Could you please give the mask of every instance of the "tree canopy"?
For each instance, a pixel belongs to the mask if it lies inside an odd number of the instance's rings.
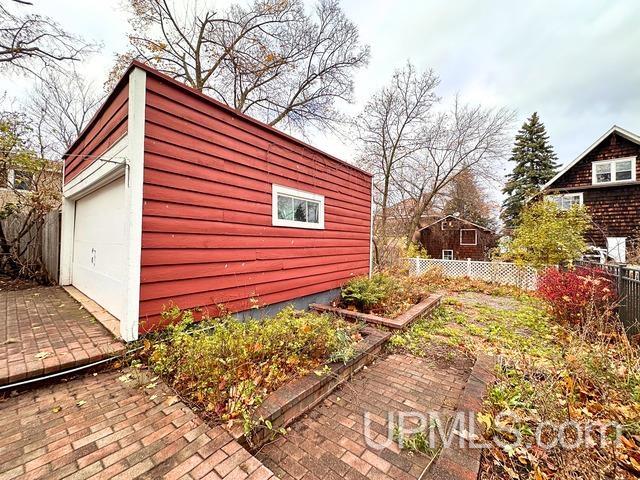
[[[570,264],[577,259],[587,250],[588,246],[584,236],[592,224],[591,219],[583,205],[575,205],[567,210],[561,210],[554,202],[542,200],[528,205],[522,210],[519,224],[514,228],[512,240],[507,245],[506,259],[521,265],[530,265],[538,268],[553,265]]]
[[[84,58],[87,53],[95,50],[96,46],[65,30],[56,22],[48,17],[30,13],[30,2],[13,0],[0,3],[0,72],[11,70],[38,76],[45,70],[56,70],[65,65]]]
[[[496,203],[491,201],[488,194],[479,184],[477,176],[473,170],[465,170],[455,177],[445,194],[446,200],[444,204],[442,213],[446,215],[458,213],[460,217],[482,226],[489,228],[495,228],[497,207]]]
[[[337,0],[319,0],[310,13],[306,11],[303,0],[256,0],[248,6],[233,4],[225,10],[215,11],[194,1],[175,3],[164,0],[129,0],[131,16],[130,50],[118,56],[110,81],[117,79],[132,59],[139,59],[194,88],[204,92],[240,111],[271,124],[304,132],[311,127],[330,127],[341,117],[336,107],[338,101],[352,101],[353,74],[368,63],[369,48],[360,42],[358,28],[346,17]]]
[[[503,208],[501,216],[507,227],[513,227],[518,224],[521,212],[527,200],[539,192],[541,187],[551,179],[556,173],[558,166],[556,162],[557,158],[550,143],[546,128],[535,111],[530,118],[524,123],[516,136],[512,154],[508,160],[515,163],[512,173],[507,176],[507,181],[503,191],[507,196],[503,203]]]

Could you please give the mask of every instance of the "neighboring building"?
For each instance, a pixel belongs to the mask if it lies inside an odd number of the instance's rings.
[[[419,230],[420,241],[430,257],[438,259],[453,260],[469,259],[476,260],[487,260],[490,251],[496,247],[498,237],[494,231],[453,215],[448,215],[424,227]]]
[[[556,201],[561,208],[568,208],[574,204],[585,204],[595,226],[586,237],[592,245],[606,250],[610,258],[620,262],[625,262],[630,241],[638,237],[640,222],[640,190],[638,156],[640,152],[640,136],[632,133],[617,126],[613,127],[559,173],[542,188],[546,198]]]
[[[183,309],[204,308],[214,315],[221,310],[252,313],[257,306],[270,306],[270,312],[290,302],[302,307],[334,296],[340,286],[352,276],[366,274],[370,271],[371,175],[247,116],[140,63],[134,62],[85,130],[64,156],[65,166],[60,284],[75,286],[119,319],[122,338],[133,341],[140,333],[161,327],[163,309],[174,304]]]
[[[20,168],[9,165],[3,165],[0,171],[0,208],[9,203],[14,203],[20,201],[20,194],[24,194],[39,189],[55,190],[60,191],[62,184],[62,170],[59,162],[47,162],[46,168],[36,174],[30,172]]]

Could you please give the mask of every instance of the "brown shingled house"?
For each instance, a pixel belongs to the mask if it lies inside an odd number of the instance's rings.
[[[543,187],[545,197],[556,201],[561,208],[568,208],[575,203],[585,205],[593,220],[595,226],[586,237],[590,244],[606,251],[608,257],[619,262],[625,262],[630,242],[638,237],[640,225],[640,190],[638,156],[640,152],[640,136],[614,125],[593,144],[560,172]]]
[[[477,260],[487,260],[489,253],[497,244],[498,237],[496,233],[490,229],[453,215],[448,215],[434,222],[427,225],[419,230],[420,241],[430,257],[447,260],[464,260],[468,259]]]

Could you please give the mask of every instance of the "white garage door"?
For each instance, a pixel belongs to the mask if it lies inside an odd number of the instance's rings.
[[[125,189],[123,177],[76,201],[75,218],[72,282],[74,286],[91,298],[117,318],[123,320],[125,311],[126,277]]]

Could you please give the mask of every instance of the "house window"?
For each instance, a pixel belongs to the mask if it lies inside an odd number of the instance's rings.
[[[473,229],[460,229],[460,245],[477,245],[477,230]]]
[[[453,221],[449,220],[443,220],[441,223],[441,229],[444,230],[451,229],[455,226],[454,225]]]
[[[626,158],[614,159],[612,160],[598,161],[592,163],[592,184],[602,184],[629,181],[636,181],[636,157],[628,157]]]
[[[324,196],[273,184],[272,189],[272,225],[277,226],[317,229],[324,229]]]
[[[556,203],[556,204],[560,210],[569,210],[572,206],[577,205],[583,204],[583,194],[581,193],[560,194],[556,195],[549,195],[545,198],[549,201]]]
[[[29,172],[14,170],[13,173],[13,185],[15,189],[20,190],[24,190],[26,191],[33,190],[33,175]]]
[[[10,168],[3,170],[0,174],[0,188],[7,189],[11,189],[15,188],[17,190],[29,191],[34,190],[34,181],[33,174],[27,172]]]
[[[453,260],[453,250],[442,250],[442,259],[445,260]]]

